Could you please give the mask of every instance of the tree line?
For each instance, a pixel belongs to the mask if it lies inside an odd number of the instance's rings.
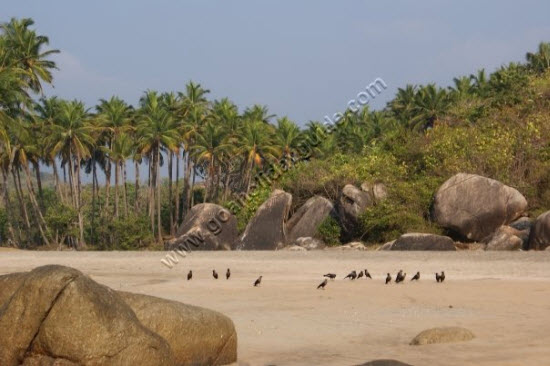
[[[272,162],[280,161],[289,166],[293,165],[301,143],[312,138],[322,142],[312,149],[313,157],[323,158],[337,151],[357,152],[383,134],[405,128],[421,132],[434,126],[458,100],[467,100],[477,95],[484,95],[495,103],[514,103],[513,91],[519,89],[528,73],[546,71],[550,58],[550,45],[542,42],[537,53],[527,55],[527,64],[511,64],[487,76],[483,70],[472,76],[455,79],[453,87],[445,89],[432,84],[399,88],[395,98],[382,111],[370,111],[367,107],[358,113],[346,112],[337,129],[329,134],[321,122],[309,121],[302,130],[289,118],[273,116],[265,106],[254,105],[241,111],[230,99],[208,100],[209,90],[194,82],[188,82],[181,92],[159,92],[151,90],[145,91],[134,107],[115,95],[90,108],[80,101],[43,96],[43,85],[53,83],[52,71],[57,67],[50,57],[60,51],[48,48],[49,39],[35,31],[33,19],[14,19],[2,24],[0,32],[0,160],[2,205],[0,209],[0,242],[22,247],[40,245],[68,245],[78,248],[88,244],[104,249],[113,248],[122,242],[135,249],[135,243],[162,242],[164,235],[174,235],[186,212],[197,202],[212,202],[227,205],[239,194],[248,193],[254,186],[254,177]],[[43,187],[41,170],[48,166],[53,173],[53,188]],[[134,163],[135,177],[127,177],[126,165]],[[146,182],[140,182],[140,168],[147,168]],[[168,167],[168,179],[161,179],[160,167]],[[83,173],[91,175],[91,184],[82,184]],[[98,171],[105,175],[105,182],[99,183]]]

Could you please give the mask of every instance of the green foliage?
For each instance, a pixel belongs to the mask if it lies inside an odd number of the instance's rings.
[[[267,200],[271,193],[271,187],[265,186],[261,186],[249,194],[247,198],[241,201],[228,201],[225,205],[232,213],[236,215],[238,223],[238,228],[240,232],[244,231],[247,224],[254,215],[259,207]]]
[[[330,216],[321,223],[317,229],[319,235],[322,240],[329,246],[334,246],[341,245],[340,236],[341,238],[341,228],[337,220]]]
[[[149,218],[144,215],[134,216],[132,215],[126,218],[120,217],[115,219],[103,217],[99,218],[95,229],[96,243],[95,249],[102,250],[137,250],[145,248],[153,243],[154,239],[149,223]],[[92,238],[88,238],[87,241],[92,243]],[[91,228],[87,228],[88,233]]]

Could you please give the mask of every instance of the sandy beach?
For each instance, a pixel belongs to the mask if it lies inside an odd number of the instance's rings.
[[[41,265],[58,264],[75,267],[99,282],[113,288],[171,299],[220,311],[233,319],[239,338],[239,365],[352,365],[380,358],[392,358],[415,365],[449,365],[539,366],[548,364],[550,357],[550,252],[468,252],[443,253],[425,252],[353,252],[331,251],[305,252],[193,252],[171,270],[160,263],[164,252],[45,252],[1,251],[0,256],[0,274],[29,270]],[[437,326],[460,326],[470,329],[476,336],[475,340],[462,343],[415,346],[407,344],[421,330]],[[388,271],[393,274],[403,268],[409,279],[418,269],[422,275],[420,282],[385,286],[383,280]],[[374,280],[343,281],[343,277],[351,270],[368,268]],[[326,272],[338,273],[337,280],[329,282],[325,291],[315,289]],[[433,272],[445,270],[447,278],[444,284],[435,284]],[[252,284],[259,275],[264,275],[261,287],[253,288]],[[224,276],[227,266],[232,269],[232,277],[228,282]],[[186,281],[185,276],[190,269],[195,273],[192,281]],[[216,269],[221,275],[219,280],[213,280],[211,270]]]

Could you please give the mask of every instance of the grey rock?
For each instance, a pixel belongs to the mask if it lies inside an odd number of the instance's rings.
[[[317,230],[320,224],[332,214],[334,214],[334,205],[327,199],[321,196],[315,196],[311,198],[294,213],[288,221],[286,225],[286,230],[288,233],[288,241],[291,243],[301,237],[317,237],[318,233]]]
[[[258,209],[256,213],[247,226],[241,238],[241,243],[238,249],[249,250],[275,250],[283,248],[287,241],[285,223],[287,219],[292,201],[292,195],[281,190],[275,190],[270,196]]]
[[[419,233],[409,233],[401,235],[391,246],[391,250],[406,251],[456,251],[454,242],[450,237],[440,235]]]
[[[488,243],[487,242],[486,250],[491,251],[513,251],[521,249],[523,244],[523,239],[519,237],[521,236],[521,232],[509,226],[501,226],[492,236]]]
[[[207,203],[194,205],[185,217],[183,222],[178,229],[176,238],[170,240],[165,243],[165,249],[168,250],[180,249],[192,251],[193,250],[229,250],[234,249],[238,239],[238,233],[236,217],[223,207],[215,204]]]
[[[363,191],[348,183],[343,189],[340,196],[337,207],[337,210],[341,225],[348,236],[352,236],[357,227],[359,218],[362,213],[364,213],[367,208],[375,204],[370,192]]]
[[[534,224],[531,229],[528,243],[524,249],[531,250],[544,250],[550,246],[550,211],[548,211],[538,216]]]
[[[486,240],[496,229],[503,225],[507,225],[522,215],[527,210],[527,202],[524,196],[514,188],[505,185],[498,181],[477,175],[459,173],[448,180],[441,186],[435,195],[432,213],[433,218],[440,226],[454,231],[469,240],[476,241]]]

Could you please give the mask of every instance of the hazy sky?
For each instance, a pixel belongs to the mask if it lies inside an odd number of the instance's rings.
[[[84,1],[2,0],[0,20],[6,21],[11,17],[33,17],[39,32],[49,36],[51,46],[62,51],[55,58],[60,70],[55,72],[54,89],[47,92],[67,98],[79,98],[92,107],[98,99],[118,95],[135,105],[144,90],[181,91],[188,80],[196,81],[212,91],[211,98],[230,97],[241,109],[255,103],[265,104],[277,115],[286,115],[300,124],[345,110],[347,102],[378,76],[390,87],[370,104],[378,109],[394,96],[396,88],[406,84],[434,82],[449,86],[453,77],[471,73],[480,68],[492,70],[505,63],[524,60],[525,53],[535,49],[540,41],[550,41],[550,1],[468,1],[431,0],[427,1],[332,1],[317,0],[237,1],[178,1],[104,0]]]
[[[49,92],[68,98],[80,98],[92,107],[98,100],[116,94],[135,105],[143,91],[149,88],[161,91],[183,90],[187,80],[194,80],[211,90],[213,98],[229,97],[242,108],[253,103],[266,104],[276,115],[287,115],[300,124],[346,109],[346,103],[375,78],[380,77],[390,86],[372,105],[381,107],[395,94],[395,89],[408,83],[436,82],[447,86],[455,75],[469,74],[482,67],[492,70],[504,63],[523,60],[526,52],[535,49],[540,40],[550,41],[550,1],[441,1],[295,1],[140,1],[136,0],[84,1],[2,0],[0,20],[7,21],[9,17],[33,17],[39,32],[48,35],[52,46],[63,51],[55,59],[61,69],[55,73],[55,89]]]

